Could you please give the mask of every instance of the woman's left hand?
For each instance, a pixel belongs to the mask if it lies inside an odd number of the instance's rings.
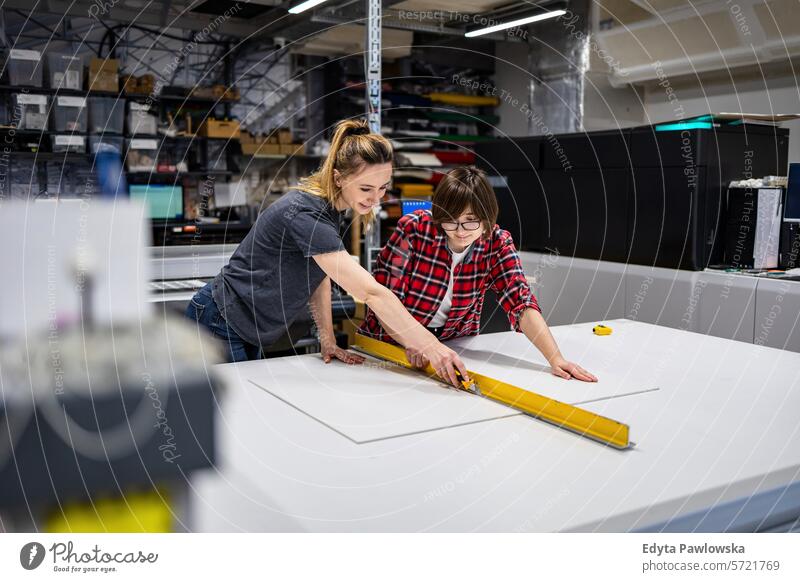
[[[589,382],[597,382],[599,379],[575,363],[568,361],[562,357],[556,357],[550,363],[552,373],[557,376],[567,379],[575,378],[582,381]]]
[[[362,356],[340,348],[334,343],[331,344],[323,343],[321,347],[321,353],[324,363],[330,363],[333,358],[337,359],[349,365],[362,364],[366,359]]]

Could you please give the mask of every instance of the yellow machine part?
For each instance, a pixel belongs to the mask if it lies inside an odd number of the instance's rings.
[[[498,97],[492,96],[481,96],[461,94],[451,93],[438,93],[434,92],[427,95],[430,100],[434,102],[460,106],[493,106],[498,105],[500,101]]]
[[[397,185],[401,192],[401,196],[406,197],[429,197],[433,195],[434,191],[432,184],[422,184],[402,183]]]
[[[469,370],[470,379],[479,388],[481,395],[535,417],[618,449],[626,449],[632,446],[629,439],[629,426],[619,422],[572,405],[564,403]],[[358,334],[356,334],[354,346],[366,353],[410,369],[414,369],[406,357],[404,350],[400,347]],[[432,377],[440,379],[429,364],[422,372]]]
[[[169,495],[162,487],[156,490],[134,492],[120,497],[99,497],[91,502],[85,501],[64,503],[61,510],[57,509],[47,518],[44,530],[48,533],[169,533],[173,531],[173,514],[169,504]]]

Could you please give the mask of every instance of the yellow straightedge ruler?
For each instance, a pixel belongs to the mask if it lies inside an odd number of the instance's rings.
[[[629,439],[629,426],[572,405],[564,403],[469,370],[471,383],[464,382],[464,390],[501,403],[527,414],[578,434],[618,449],[627,449],[633,446]],[[357,334],[353,348],[364,353],[415,370],[406,357],[405,352],[401,347]],[[439,378],[429,364],[422,372],[429,376]]]

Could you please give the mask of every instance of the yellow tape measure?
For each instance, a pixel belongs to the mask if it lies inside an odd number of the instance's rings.
[[[612,333],[612,328],[601,324],[597,324],[599,325],[594,326],[592,330],[594,334],[602,336],[609,335]]]

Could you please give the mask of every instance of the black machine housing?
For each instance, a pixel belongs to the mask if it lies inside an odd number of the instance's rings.
[[[687,270],[700,270],[723,261],[726,199],[729,181],[768,175],[785,175],[788,159],[789,130],[773,126],[748,124],[722,125],[704,129],[686,123],[684,128],[658,132],[655,125],[604,131],[501,139],[476,144],[477,162],[491,176],[500,205],[499,224],[510,232],[521,250]]]

